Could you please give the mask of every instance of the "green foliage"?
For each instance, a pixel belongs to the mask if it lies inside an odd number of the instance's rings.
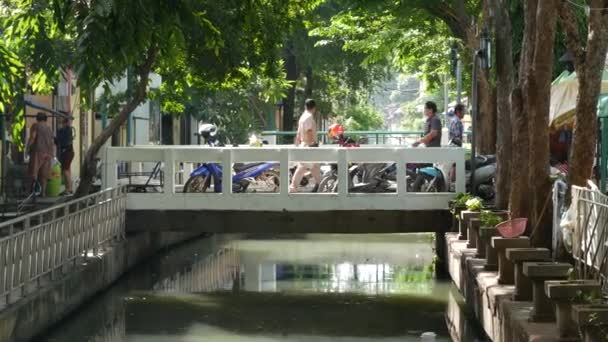
[[[482,199],[478,197],[473,197],[475,198],[468,199],[465,203],[467,210],[472,211],[480,211],[483,207],[483,203]]]
[[[409,1],[405,2],[383,1],[352,1],[347,9],[332,18],[330,24],[313,30],[312,34],[327,39],[322,42],[340,42],[344,50],[362,53],[366,56],[364,60],[364,65],[371,65],[388,59],[390,63],[407,73],[418,73],[431,89],[437,89],[442,76],[449,73],[449,48],[455,40],[444,22],[430,13],[427,7],[441,1]]]
[[[338,122],[342,123],[346,130],[353,131],[363,131],[380,129],[383,124],[383,118],[379,112],[369,105],[357,104],[347,108],[344,114],[337,117]]]
[[[198,120],[215,124],[219,127],[224,137],[231,143],[244,143],[250,133],[261,131],[266,125],[267,116],[274,113],[276,108],[275,104],[284,96],[289,84],[285,79],[285,74],[282,70],[282,63],[278,62],[274,65],[263,65],[257,69],[239,68],[231,78],[222,82],[209,83],[185,70],[184,75],[171,73],[171,69],[160,71],[165,75],[161,90],[161,103],[164,112],[178,115],[183,114],[192,116]],[[264,76],[272,73],[275,77]]]
[[[482,227],[494,227],[500,223],[504,220],[499,216],[489,211],[482,211],[480,215],[480,219]]]
[[[455,197],[454,202],[455,206],[459,206],[460,207],[465,206],[467,201],[473,198],[473,197],[471,194],[467,193],[458,193]]]
[[[23,100],[28,88],[34,93],[45,94],[50,93],[56,83],[62,75],[60,65],[71,52],[68,44],[69,38],[61,33],[53,19],[53,11],[33,0],[3,1],[0,18],[0,33],[4,37],[0,44],[0,112],[5,113],[7,122],[9,122],[13,142],[20,150],[24,146],[21,138],[25,123]]]

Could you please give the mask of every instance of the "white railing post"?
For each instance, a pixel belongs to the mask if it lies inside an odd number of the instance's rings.
[[[456,156],[455,160],[456,166],[456,178],[455,189],[456,193],[464,193],[466,190],[465,166],[465,153],[464,149],[458,149],[455,151]]]
[[[397,184],[397,193],[398,197],[402,198],[407,196],[407,192],[406,169],[406,163],[405,152],[400,148],[394,148],[395,154],[396,170]]]
[[[280,183],[279,181],[280,192],[279,196],[284,197],[282,198],[287,198],[289,194],[289,173],[290,153],[289,149],[284,148],[280,150]]]
[[[163,192],[164,192],[166,196],[170,197],[174,194],[175,190],[175,172],[176,164],[175,157],[174,153],[177,152],[173,149],[167,148],[163,150],[164,176]]]
[[[233,170],[232,166],[233,162],[232,149],[223,149],[222,158],[222,196],[226,197],[232,195],[232,170]]]
[[[348,196],[349,178],[349,168],[347,158],[347,153],[346,149],[339,149],[338,152],[338,196],[343,198]]]

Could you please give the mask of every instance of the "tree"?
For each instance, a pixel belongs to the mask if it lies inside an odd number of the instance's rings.
[[[574,63],[579,83],[579,90],[576,105],[574,136],[571,149],[570,160],[569,185],[586,186],[587,180],[591,178],[597,135],[597,105],[601,86],[602,74],[608,50],[608,0],[592,0],[588,7],[587,36],[583,45],[580,32],[577,26],[577,18],[574,7],[576,3],[562,2],[559,7],[560,22],[566,33],[567,46],[574,58]],[[578,8],[580,12],[585,8]]]
[[[31,0],[10,0],[3,2],[0,12],[0,33],[3,37],[0,47],[0,112],[6,114],[4,118],[11,130],[13,143],[19,150],[24,146],[21,137],[25,126],[24,97],[27,92],[43,94],[51,93],[56,83],[62,76],[62,67],[68,67],[62,64],[72,52],[69,42],[69,37],[62,33],[54,20],[53,11],[46,7],[37,7],[33,5]]]
[[[220,80],[230,76],[233,71],[240,67],[254,67],[263,62],[272,63],[277,60],[277,49],[282,38],[274,28],[283,25],[294,9],[292,3],[280,1],[265,1],[245,2],[236,0],[218,2],[194,0],[186,1],[104,1],[100,0],[86,1],[60,0],[53,2],[29,0],[24,8],[30,17],[41,8],[54,11],[57,26],[73,38],[74,54],[69,61],[78,72],[78,80],[81,87],[89,90],[104,82],[109,82],[123,77],[127,69],[132,69],[136,79],[134,86],[126,93],[127,99],[120,111],[94,141],[85,156],[81,172],[81,182],[75,195],[80,196],[87,194],[95,174],[95,159],[101,147],[119,128],[127,119],[129,114],[148,97],[148,79],[151,72],[162,62],[187,65],[191,72],[203,78]]]
[[[364,131],[380,129],[383,123],[383,119],[380,113],[370,106],[363,104],[360,104],[349,107],[343,115],[338,116],[338,121],[342,122],[345,127],[345,129],[353,131]]]
[[[255,69],[240,68],[238,72],[239,76],[232,77],[229,81],[220,83],[216,82],[212,83],[190,74],[185,70],[180,71],[173,66],[164,67],[157,70],[163,77],[163,83],[161,87],[161,104],[164,113],[175,115],[187,115],[203,121],[217,125],[223,137],[227,138],[228,142],[240,144],[245,142],[249,133],[261,131],[266,126],[267,114],[274,112],[276,103],[283,97],[290,84],[286,81],[281,62],[276,65],[263,65]],[[272,73],[273,77],[265,76]]]
[[[495,15],[496,67],[497,83],[496,81],[497,97],[497,146],[496,150],[498,163],[497,162],[496,191],[496,195],[495,204],[498,209],[507,209],[509,201],[509,190],[511,179],[512,151],[512,128],[511,130],[513,119],[511,116],[512,111],[510,98],[514,86],[514,82],[511,19],[509,13],[507,4],[505,0],[498,0],[494,1],[490,1]]]
[[[283,102],[284,108],[284,129],[293,130],[294,112],[302,106],[306,98],[314,98],[321,113],[326,117],[341,114],[351,106],[357,105],[361,98],[369,96],[377,82],[384,79],[388,76],[388,59],[385,58],[374,63],[366,63],[367,54],[343,48],[343,41],[326,39],[318,35],[317,30],[329,24],[332,17],[339,13],[344,4],[343,0],[329,0],[323,2],[310,13],[300,16],[292,22],[288,41],[284,49],[285,66],[289,81],[294,81]]]
[[[553,71],[553,66],[558,0],[543,0],[538,2],[536,13],[536,26],[534,54],[531,66],[531,71],[528,75],[529,87],[528,91],[529,103],[529,121],[528,128],[530,141],[529,150],[529,186],[531,198],[531,219],[533,230],[531,234],[532,243],[537,246],[549,246],[551,241],[551,208],[550,204],[551,198],[551,182],[549,178],[549,134],[548,134],[551,87]]]
[[[448,0],[415,1],[397,1],[378,0],[374,1],[352,1],[348,7],[332,20],[331,26],[320,33],[324,36],[345,41],[344,48],[367,53],[371,58],[389,55],[395,61],[417,69],[425,78],[439,80],[441,75],[446,75],[449,68],[448,50],[451,43],[450,38],[460,41],[464,50],[465,62],[479,47],[478,32],[483,23],[483,1]],[[496,141],[496,113],[495,90],[488,72],[484,71],[479,74],[479,96],[481,112],[476,123],[478,130],[477,147],[480,153],[494,153]],[[437,68],[437,63],[443,64],[442,68]]]

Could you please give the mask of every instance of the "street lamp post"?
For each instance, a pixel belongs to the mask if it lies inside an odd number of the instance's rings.
[[[470,185],[471,183],[471,192],[474,196],[476,193],[476,189],[474,185],[474,175],[476,168],[476,123],[479,112],[478,89],[478,63],[485,69],[490,69],[492,65],[491,43],[491,39],[488,28],[486,26],[481,33],[480,38],[480,46],[479,50],[475,51],[473,62],[473,67],[472,78],[473,76],[472,102],[471,100],[473,106],[471,111],[472,127],[471,170]]]

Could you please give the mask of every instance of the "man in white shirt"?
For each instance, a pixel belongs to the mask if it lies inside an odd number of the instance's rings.
[[[316,102],[310,98],[305,101],[305,110],[299,120],[297,133],[295,139],[295,145],[302,147],[317,147],[317,134],[316,123],[314,117],[316,110]],[[297,168],[293,176],[291,185],[290,186],[290,192],[297,192],[298,186],[307,170],[310,170],[312,175],[315,180],[315,188],[317,188],[321,180],[320,167],[318,164],[306,163],[299,163]]]

